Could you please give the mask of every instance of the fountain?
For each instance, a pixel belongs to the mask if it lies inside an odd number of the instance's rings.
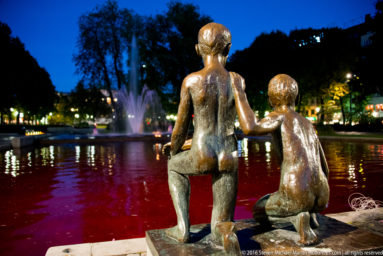
[[[121,88],[118,93],[118,98],[122,105],[125,116],[126,124],[128,130],[130,126],[130,131],[134,134],[143,133],[143,121],[145,112],[149,107],[149,103],[152,107],[154,103],[155,104],[160,104],[158,97],[155,91],[151,90],[145,85],[143,87],[141,93],[138,92],[139,86],[138,80],[139,70],[139,59],[137,42],[135,36],[133,36],[131,45],[130,64],[129,89],[126,87]],[[162,109],[161,107],[156,109]]]

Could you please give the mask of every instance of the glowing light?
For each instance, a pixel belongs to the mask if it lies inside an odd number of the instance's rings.
[[[316,107],[315,110],[317,113],[320,112],[320,107]]]
[[[75,148],[75,162],[78,163],[80,162],[80,156],[81,150],[79,145],[76,145]]]
[[[270,152],[271,150],[271,143],[269,142],[265,142],[265,146],[266,152]]]
[[[161,132],[157,131],[155,131],[153,132],[154,136],[154,137],[159,138],[163,137],[162,136]]]
[[[238,128],[240,125],[239,121],[236,121],[235,123],[235,127]]]
[[[79,118],[79,114],[75,114],[75,118]]]
[[[265,111],[265,117],[269,115],[269,111]]]
[[[373,117],[378,117],[379,115],[379,113],[375,111],[372,112]]]
[[[352,74],[351,73],[347,73],[346,76],[347,79],[351,79],[352,78]]]
[[[41,131],[37,131],[31,130],[32,131],[29,130],[27,131],[26,131],[25,135],[28,136],[36,135],[40,135],[45,134]]]
[[[312,122],[314,122],[318,119],[315,117],[307,117],[305,118],[311,121]]]

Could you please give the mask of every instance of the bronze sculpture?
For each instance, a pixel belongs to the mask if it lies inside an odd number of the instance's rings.
[[[326,208],[329,198],[328,174],[329,172],[324,153],[315,130],[310,122],[293,110],[298,92],[298,86],[295,80],[284,74],[278,75],[271,79],[268,90],[269,101],[274,111],[258,122],[248,103],[245,92],[245,80],[237,74],[232,74],[236,107],[241,127],[244,133],[248,135],[253,135],[271,133],[274,141],[274,145],[277,149],[281,158],[281,174],[279,190],[258,200],[253,209],[253,217],[262,224],[269,224],[282,221],[291,221],[300,236],[300,244],[307,245],[318,243],[317,238],[310,226],[310,222],[314,228],[319,226],[315,214]]]
[[[231,45],[231,33],[225,26],[215,23],[209,23],[201,28],[198,35],[198,43],[196,47],[197,54],[202,57],[204,68],[187,76],[184,80],[181,89],[181,96],[176,123],[173,131],[169,150],[169,144],[164,146],[164,151],[169,153],[168,168],[168,178],[169,188],[177,216],[177,225],[165,231],[168,236],[180,242],[187,242],[190,236],[189,225],[189,202],[190,190],[189,175],[212,175],[213,203],[211,222],[211,240],[218,245],[223,245],[227,252],[239,253],[239,246],[235,231],[233,220],[237,189],[237,172],[238,166],[237,147],[234,129],[234,123],[236,112],[230,73],[224,68]],[[194,132],[192,141],[185,142],[189,125],[192,119],[193,110],[194,112]]]

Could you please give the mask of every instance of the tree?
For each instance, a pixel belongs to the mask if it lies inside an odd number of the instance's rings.
[[[324,103],[323,107],[324,111],[323,112],[325,115],[332,116],[332,114],[340,108],[342,115],[343,125],[345,125],[346,119],[345,108],[344,103],[344,99],[350,92],[349,87],[347,83],[340,83],[334,82],[330,84],[329,88],[323,89],[324,95]]]
[[[108,104],[103,100],[103,96],[99,89],[94,86],[87,88],[84,85],[83,81],[80,81],[74,90],[72,90],[69,96],[71,108],[75,109],[78,115],[79,120],[93,120],[98,117],[105,116],[110,114],[111,110]]]
[[[382,61],[383,57],[383,52],[382,48],[383,42],[383,0],[376,1],[376,12],[374,17],[366,19],[365,25],[367,31],[370,35],[371,45],[366,46],[360,50],[361,57],[358,63],[359,64],[354,73],[357,73],[365,87],[369,88],[371,93],[376,93],[383,96],[383,82],[382,84],[380,73],[383,69],[383,65]]]
[[[145,66],[143,83],[147,84],[149,88],[157,89],[162,101],[163,105],[167,111],[176,112],[179,99],[180,90],[183,79],[189,74],[202,68],[202,62],[200,57],[196,53],[194,49],[197,42],[197,36],[200,28],[204,25],[213,21],[210,17],[200,14],[197,6],[190,4],[185,4],[177,2],[169,2],[167,13],[154,17],[150,17],[145,20],[145,33],[140,38],[140,50],[142,62]]]
[[[15,39],[11,37],[11,29],[4,23],[0,23],[0,50],[2,58],[0,60],[1,84],[0,104],[1,120],[3,124],[5,115],[10,115],[9,110],[13,105],[15,99],[14,98],[13,86],[11,86],[13,82],[11,74],[14,74],[9,72],[15,70],[9,67],[14,63],[10,63],[12,59],[12,54],[15,50],[15,45],[14,43]]]
[[[153,17],[146,17],[138,15],[128,9],[120,9],[115,1],[108,0],[104,5],[97,7],[91,12],[80,17],[79,24],[80,32],[78,42],[78,51],[74,56],[74,60],[77,67],[77,71],[83,75],[84,81],[99,84],[101,88],[106,88],[112,97],[112,89],[118,89],[128,85],[127,77],[128,65],[124,65],[129,57],[130,43],[134,34],[138,39],[140,57],[140,86],[146,85],[151,89],[155,89],[161,97],[165,109],[175,112],[177,107],[182,80],[188,74],[201,68],[202,62],[195,52],[193,47],[197,42],[197,35],[200,28],[207,23],[212,21],[210,17],[202,15],[198,12],[198,7],[192,4],[184,4],[176,2],[169,3],[167,12]],[[112,100],[114,110],[118,109]]]
[[[19,39],[11,37],[11,29],[5,24],[0,22],[0,49],[2,57],[0,61],[0,75],[2,79],[2,90],[0,108],[1,113],[7,113],[10,120],[9,107],[17,109],[17,122],[19,122],[19,115],[23,112],[25,120],[38,121],[54,109],[54,103],[56,99],[56,92],[49,75],[47,71],[39,66],[35,58],[31,56]]]
[[[291,31],[289,36],[279,31],[273,32],[266,34],[264,33],[256,38],[249,48],[236,52],[230,57],[229,68],[241,74],[246,79],[247,89],[249,96],[250,103],[259,113],[261,117],[268,108],[267,86],[270,79],[278,73],[286,73],[292,76],[299,84],[299,95],[297,101],[297,107],[298,111],[302,111],[305,103],[302,99],[313,97],[320,97],[322,106],[324,103],[325,91],[329,89],[332,83],[345,83],[345,74],[351,70],[355,62],[356,58],[345,32],[340,29],[335,28],[331,29],[306,29]]]
[[[113,99],[112,89],[116,88],[119,89],[126,85],[125,76],[123,67],[124,51],[126,48],[126,43],[123,39],[133,33],[134,20],[133,15],[130,11],[120,9],[115,1],[108,0],[104,5],[96,7],[92,12],[82,15],[79,20],[79,30],[80,32],[77,45],[79,51],[74,55],[74,59],[77,71],[83,75],[84,80],[94,84],[98,84],[102,88],[106,88],[112,100],[113,109],[116,109],[115,102]]]
[[[293,69],[292,46],[290,40],[286,34],[280,31],[276,31],[268,34],[264,33],[257,37],[249,47],[243,50],[237,51],[229,58],[228,69],[235,71],[242,75],[246,80],[246,90],[251,106],[258,111],[260,116],[262,117],[267,109],[270,109],[268,102],[267,92],[268,84],[271,78],[279,73],[291,74]]]

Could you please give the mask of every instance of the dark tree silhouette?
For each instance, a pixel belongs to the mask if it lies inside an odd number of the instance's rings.
[[[5,24],[0,22],[0,56],[2,56],[0,60],[0,75],[2,82],[0,83],[2,92],[0,96],[0,109],[2,117],[6,113],[10,118],[9,108],[12,107],[18,110],[17,123],[19,120],[19,114],[23,112],[26,120],[39,120],[54,109],[54,103],[57,98],[55,90],[48,73],[44,68],[40,67],[36,60],[30,54],[18,38],[12,37],[10,28]]]

